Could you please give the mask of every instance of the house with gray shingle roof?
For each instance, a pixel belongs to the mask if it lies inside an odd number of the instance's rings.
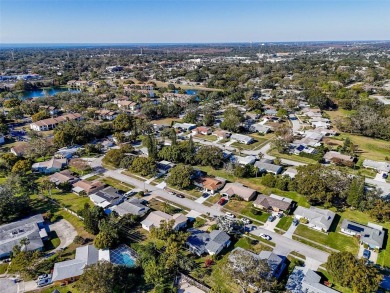
[[[294,214],[297,219],[299,219],[304,218],[308,220],[308,227],[312,228],[319,231],[328,232],[331,226],[335,216],[335,213],[331,211],[326,209],[322,209],[315,207],[311,206],[310,208],[305,208],[300,206],[295,210]]]
[[[373,169],[377,171],[377,172],[381,172],[390,173],[390,163],[384,162],[376,161],[365,159],[363,162],[363,167]]]
[[[254,164],[259,170],[260,172],[264,172],[276,174],[276,175],[281,173],[283,169],[282,166],[269,163],[261,161],[259,161]]]
[[[186,245],[191,252],[196,254],[200,256],[206,253],[210,255],[216,255],[224,249],[222,248],[228,247],[231,243],[230,238],[228,234],[221,230],[214,230],[210,233],[203,231],[195,229],[188,229],[191,234],[186,241]]]
[[[368,226],[364,225],[344,219],[342,223],[340,232],[352,236],[359,236],[360,243],[367,244],[370,248],[374,248],[381,249],[383,246],[384,239],[385,235],[385,232],[381,226],[372,223],[368,223]]]
[[[119,216],[123,216],[127,214],[130,214],[138,216],[143,216],[149,211],[149,207],[146,206],[142,204],[142,200],[141,200],[137,198],[133,198],[128,200],[127,200],[117,205],[112,207],[111,210],[117,212]]]
[[[300,267],[296,266],[290,275],[285,288],[286,288],[287,292],[292,293],[336,293],[340,292],[321,284],[321,276],[312,270],[306,267]]]

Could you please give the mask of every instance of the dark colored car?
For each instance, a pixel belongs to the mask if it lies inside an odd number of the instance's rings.
[[[273,221],[275,220],[275,216],[271,215],[268,217],[268,221],[272,222]]]
[[[363,252],[363,258],[368,259],[370,258],[371,252],[369,250],[365,249]]]
[[[225,198],[221,198],[218,202],[219,205],[224,205],[226,201],[226,199]]]
[[[176,194],[176,197],[183,198],[185,198],[185,196],[181,194]]]

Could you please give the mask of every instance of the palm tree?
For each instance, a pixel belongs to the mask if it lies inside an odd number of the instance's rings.
[[[30,240],[27,238],[23,238],[20,240],[20,244],[23,249],[25,250],[23,251],[27,251],[28,245],[30,244]]]

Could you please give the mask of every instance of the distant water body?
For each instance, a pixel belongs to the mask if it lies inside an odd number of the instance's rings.
[[[80,90],[64,88],[52,88],[48,89],[42,89],[38,90],[26,91],[22,92],[22,94],[21,98],[24,99],[41,98],[39,97],[53,96],[57,94],[58,93],[65,92],[78,93],[81,91]]]

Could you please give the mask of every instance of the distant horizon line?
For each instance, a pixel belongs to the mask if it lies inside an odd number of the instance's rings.
[[[0,43],[0,48],[2,47],[21,46],[25,47],[30,46],[39,46],[43,47],[48,46],[108,46],[136,46],[143,45],[147,46],[156,45],[228,45],[251,44],[294,44],[317,43],[379,43],[383,43],[390,42],[390,40],[384,40],[324,40],[320,41],[316,40],[299,41],[241,41],[219,42],[135,42],[131,43],[121,42],[87,42],[83,43],[77,42],[41,42],[37,43],[33,42],[28,42],[24,43],[20,42],[12,43]]]

